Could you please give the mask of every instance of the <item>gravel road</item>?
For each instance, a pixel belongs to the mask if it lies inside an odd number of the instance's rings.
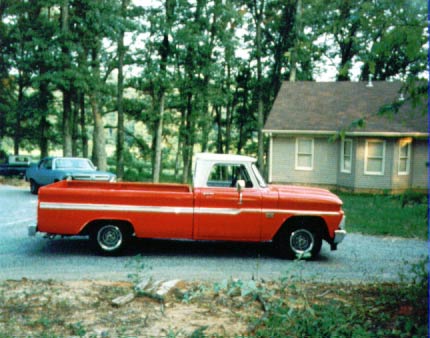
[[[419,240],[368,236],[357,234],[349,234],[337,251],[331,251],[327,243],[324,244],[319,258],[315,261],[295,262],[278,259],[273,254],[269,244],[197,242],[149,240],[139,240],[120,257],[104,257],[93,253],[86,238],[75,238],[48,240],[39,235],[31,238],[27,236],[27,225],[36,221],[37,196],[31,195],[28,189],[0,185],[0,227],[2,236],[0,243],[0,280],[28,278],[33,279],[82,280],[127,280],[131,274],[140,273],[158,279],[173,279],[217,281],[232,277],[245,280],[253,278],[269,280],[277,279],[286,274],[297,276],[305,280],[346,282],[396,281],[406,268],[405,261],[413,263],[419,261],[428,254],[427,242]]]

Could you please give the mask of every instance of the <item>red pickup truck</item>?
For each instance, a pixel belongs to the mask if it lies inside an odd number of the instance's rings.
[[[334,251],[347,234],[344,228],[345,219],[341,200],[335,195],[326,190],[314,188],[273,185],[267,185],[255,165],[255,158],[237,155],[197,154],[192,185],[94,182],[84,181],[61,181],[41,188],[39,192],[37,225],[29,225],[29,234],[34,235],[38,232],[61,236],[87,235],[101,252],[111,254],[120,252],[133,236],[140,238],[150,238],[262,242],[273,241],[280,256],[292,259],[298,255],[314,257],[319,253],[323,240],[327,241]]]

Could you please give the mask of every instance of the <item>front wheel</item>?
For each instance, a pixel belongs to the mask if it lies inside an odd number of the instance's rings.
[[[30,179],[30,192],[35,195],[37,195],[38,194],[39,186],[33,179]]]
[[[99,251],[105,254],[116,254],[120,252],[125,246],[130,236],[124,227],[117,224],[103,224],[96,229],[93,233],[91,237],[93,243]]]
[[[279,255],[283,258],[287,258],[291,259],[298,258],[315,258],[320,251],[322,244],[322,239],[320,233],[314,229],[306,227],[293,227],[291,228],[286,228],[282,230],[277,239],[276,243]]]

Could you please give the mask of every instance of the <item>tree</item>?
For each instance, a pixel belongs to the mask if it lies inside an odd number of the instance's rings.
[[[61,67],[63,70],[63,76],[62,83],[60,86],[63,96],[63,138],[63,156],[72,156],[72,130],[73,126],[72,109],[73,75],[71,53],[69,46],[71,42],[69,28],[69,0],[62,0],[61,7],[61,32],[60,36],[61,46],[61,60],[62,62]]]
[[[427,44],[426,25],[426,7],[424,3],[411,1],[399,0],[390,1],[382,0],[369,5],[366,9],[365,19],[362,28],[367,39],[366,44],[368,47],[362,50],[360,54],[360,59],[364,64],[362,68],[361,78],[366,81],[371,73],[376,80],[385,80],[394,77],[399,76],[403,78],[420,76],[426,69],[427,65],[426,58],[426,51],[423,47]]]
[[[116,162],[117,166],[117,177],[120,182],[124,176],[124,142],[125,138],[124,119],[123,97],[124,93],[124,73],[123,75],[124,60],[126,49],[124,45],[125,23],[127,16],[127,8],[129,4],[130,0],[121,0],[121,15],[120,17],[123,21],[122,25],[120,25],[118,34],[117,53],[118,62],[117,91],[117,109],[118,113],[117,136],[117,150],[116,148],[117,160]]]

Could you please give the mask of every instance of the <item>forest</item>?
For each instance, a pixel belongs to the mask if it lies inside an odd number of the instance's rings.
[[[418,93],[414,83],[427,76],[427,3],[422,0],[95,0],[0,0],[0,153],[5,154],[36,154],[36,158],[51,155],[89,157],[100,170],[108,169],[116,173],[119,180],[149,180],[155,182],[171,178],[178,182],[188,182],[191,175],[193,154],[199,152],[235,153],[257,156],[260,168],[264,167],[267,149],[262,129],[282,81],[337,81],[400,80],[405,83],[405,93],[411,98]]]

